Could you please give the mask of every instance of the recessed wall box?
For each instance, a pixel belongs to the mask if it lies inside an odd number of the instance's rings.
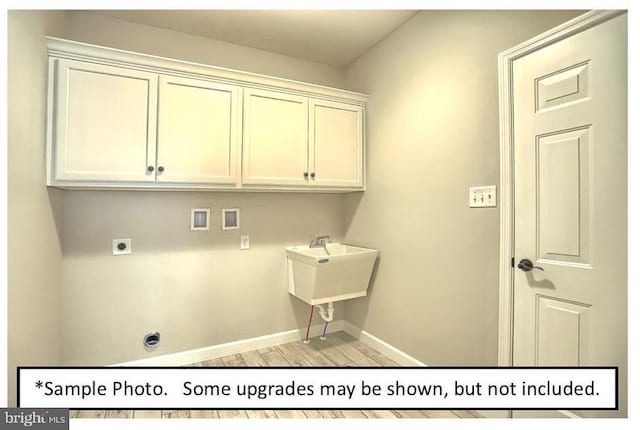
[[[239,219],[239,208],[231,208],[229,209],[222,209],[222,230],[228,230],[239,229],[240,222]]]
[[[121,239],[112,239],[112,255],[116,256],[117,255],[124,255],[131,254],[132,250],[131,249],[131,238],[125,238]]]
[[[146,350],[150,352],[156,349],[160,341],[160,333],[158,332],[152,332],[145,334],[143,338],[143,344]]]
[[[210,208],[191,208],[191,220],[190,227],[191,231],[198,231],[209,230],[210,220]]]

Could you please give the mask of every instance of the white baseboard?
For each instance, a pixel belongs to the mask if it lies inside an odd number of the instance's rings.
[[[361,329],[347,321],[342,321],[344,331],[382,354],[402,366],[416,366],[427,367],[427,364],[424,363],[397,348],[367,332]]]
[[[111,366],[181,366],[263,348],[271,347],[303,339],[305,335],[305,329],[301,328],[258,337],[251,338],[185,351],[115,364]],[[399,364],[405,366],[428,366],[402,351],[367,332],[344,320],[337,320],[328,325],[328,333],[344,331]],[[313,337],[321,335],[324,324],[312,325],[309,335]]]
[[[190,350],[115,364],[111,366],[179,366],[191,364],[226,356],[279,345],[303,339],[306,333],[306,328],[302,328],[246,339]],[[342,331],[344,322],[343,320],[338,320],[330,323],[327,329],[327,333],[331,333]],[[313,337],[321,335],[324,324],[311,325],[310,336]]]
[[[252,338],[175,353],[115,364],[111,366],[181,366],[231,355],[279,345],[303,339],[305,335],[305,328],[301,328]],[[426,364],[373,335],[344,320],[338,320],[331,323],[328,327],[327,333],[332,333],[344,331],[402,366],[413,366],[428,367]],[[510,418],[509,410],[486,410],[478,412],[486,418]],[[324,327],[324,323],[311,326],[310,337],[320,336]],[[567,411],[558,411],[560,417],[578,418],[573,414]]]

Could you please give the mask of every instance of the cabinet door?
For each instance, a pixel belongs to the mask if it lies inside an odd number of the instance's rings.
[[[281,185],[306,185],[305,173],[308,172],[308,132],[307,128],[308,116],[308,102],[306,98],[282,93],[250,89],[244,89],[243,155],[243,183],[248,184]]]
[[[363,130],[363,108],[355,105],[317,100],[310,100],[309,105],[309,144],[311,177],[310,186],[335,187],[350,187],[357,188],[363,186],[363,155],[364,151]]]
[[[220,184],[232,184],[237,182],[238,160],[237,156],[240,132],[241,113],[240,109],[239,88],[229,85],[192,79],[164,76],[160,76],[157,161],[157,182]]]
[[[154,164],[155,158],[157,76],[149,73],[128,69],[62,59],[57,61],[55,72],[55,116],[53,146],[53,156],[55,160],[55,179],[63,181],[134,182],[154,182],[155,175],[147,171],[147,167]]]

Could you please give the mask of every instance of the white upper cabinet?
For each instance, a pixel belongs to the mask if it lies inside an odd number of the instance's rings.
[[[157,74],[84,62],[61,59],[57,61],[55,72],[55,124],[49,124],[55,134],[55,149],[52,155],[52,161],[55,165],[55,180],[66,181],[91,181],[102,182],[119,181],[142,182],[154,181],[154,175],[147,172],[147,166],[155,163],[155,141],[156,125],[155,110],[157,90]]]
[[[308,174],[308,98],[278,92],[249,89],[244,89],[243,157],[243,184],[268,185],[306,185]]]
[[[160,76],[157,148],[157,182],[213,184],[233,184],[237,182],[241,111],[240,89],[234,86],[199,80],[165,76]]]
[[[67,188],[132,189],[237,190],[259,191],[263,190],[347,192],[364,190],[364,110],[368,99],[367,95],[305,83],[52,38],[46,38],[49,57],[49,77],[47,127],[47,185]]]
[[[363,108],[358,106],[321,100],[309,100],[309,155],[310,185],[316,187],[348,187],[355,188],[363,186],[363,158],[364,154],[363,125]]]

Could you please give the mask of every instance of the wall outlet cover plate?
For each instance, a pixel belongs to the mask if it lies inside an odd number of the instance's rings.
[[[250,242],[249,235],[241,235],[240,240],[240,249],[242,250],[246,250],[250,249]]]

